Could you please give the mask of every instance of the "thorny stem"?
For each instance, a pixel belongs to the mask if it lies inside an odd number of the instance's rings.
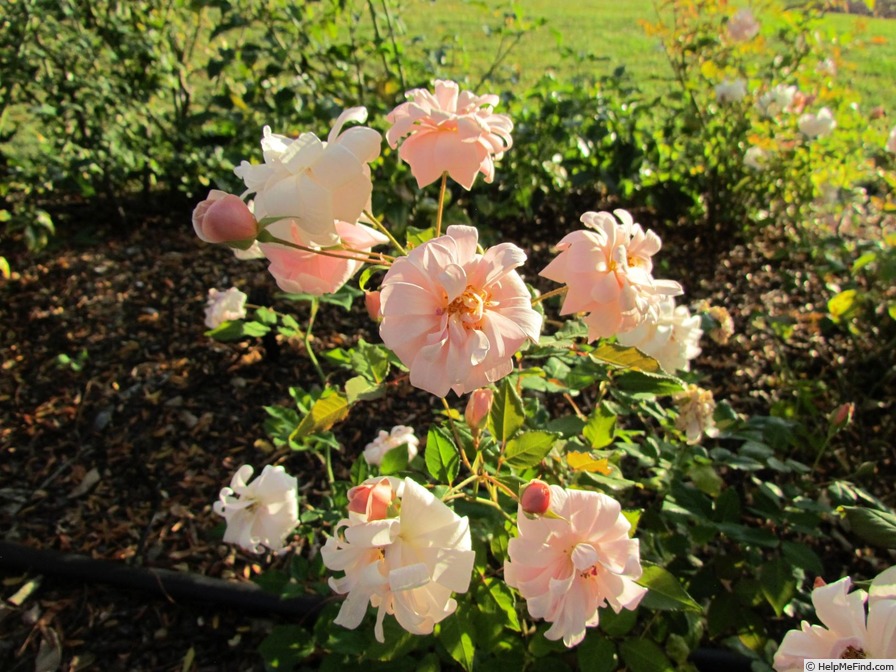
[[[483,478],[504,492],[508,496],[515,501],[519,501],[519,496],[515,493],[508,487],[499,481],[494,477],[484,473]]]
[[[387,236],[394,247],[403,255],[408,255],[407,251],[397,240],[391,233],[382,223],[379,219],[374,216],[370,211],[364,210],[364,214],[374,225],[378,229]],[[391,256],[390,259],[394,259]]]
[[[464,450],[460,437],[451,415],[451,409],[446,399],[442,396],[441,400],[446,410],[448,419],[460,458],[464,465],[470,472],[474,474],[476,473],[469,461]]]
[[[439,237],[441,234],[445,197],[447,184],[448,173],[447,171],[442,173],[438,206],[435,237]]]
[[[391,265],[391,258],[386,255],[375,253],[368,254],[346,248],[350,254],[341,254],[337,251],[332,251],[313,248],[281,239],[274,236],[266,231],[259,233],[257,240],[264,243],[272,243],[298,250],[335,258],[352,260],[375,265]]]
[[[531,301],[531,305],[535,305],[547,299],[564,294],[568,291],[568,286],[564,285],[562,287],[552,290],[532,299]]]
[[[311,343],[311,332],[319,306],[319,299],[315,296],[311,301],[310,313],[306,330],[304,336],[303,341],[305,349],[312,363],[322,382],[326,385],[326,377],[313,350]],[[330,475],[332,484],[332,477],[331,466],[329,460],[329,448],[327,448],[327,460],[328,472]]]

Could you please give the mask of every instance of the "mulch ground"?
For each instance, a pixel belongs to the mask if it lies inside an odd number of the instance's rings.
[[[207,289],[239,286],[254,304],[277,304],[276,287],[262,262],[239,262],[228,251],[198,242],[189,224],[189,204],[174,216],[146,214],[124,227],[84,206],[73,206],[71,219],[84,227],[66,226],[52,248],[34,256],[5,252],[14,272],[11,280],[0,280],[0,362],[0,530],[7,541],[143,567],[162,567],[240,582],[285,559],[249,556],[221,543],[221,522],[210,506],[240,464],[284,464],[312,502],[325,485],[322,465],[313,455],[276,449],[265,437],[263,405],[290,405],[289,385],[310,386],[318,380],[301,346],[272,339],[223,345],[204,337],[203,312]],[[63,670],[262,670],[256,647],[281,617],[250,615],[237,608],[151,597],[139,592],[43,576],[33,592],[19,593],[35,576],[3,573],[2,598],[20,597],[0,606],[0,670],[33,670],[40,655]],[[724,246],[708,256],[690,234],[658,231],[667,238],[662,254],[669,259],[664,276],[682,279],[691,305],[702,299],[731,309],[738,333],[726,347],[704,340],[705,351],[694,364],[718,399],[728,399],[739,413],[766,413],[782,389],[781,362],[785,360],[798,380],[842,380],[849,340],[835,333],[822,338],[819,319],[830,293],[801,258],[774,258],[774,248]],[[431,399],[407,391],[376,406],[362,404],[336,432],[349,458],[359,453],[377,430],[423,418]],[[324,304],[316,324],[317,345],[323,349],[379,339],[360,304],[350,313]],[[860,419],[835,448],[852,461],[870,440],[893,435],[890,406],[859,409]],[[815,397],[818,414],[827,414],[850,391],[832,383]],[[528,275],[531,281],[548,253],[547,241],[523,241],[533,257]],[[773,336],[768,319],[784,319],[794,330],[786,342]],[[881,474],[894,474],[892,446],[879,460]],[[892,383],[876,399],[894,399]],[[547,230],[544,235],[556,241],[562,232]]]

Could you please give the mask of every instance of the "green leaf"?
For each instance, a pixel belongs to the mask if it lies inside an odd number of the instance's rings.
[[[433,238],[435,234],[435,227],[430,227],[425,229],[421,229],[413,226],[408,226],[406,230],[406,240],[407,246],[411,248],[416,247],[425,242]]]
[[[437,636],[453,659],[459,663],[467,672],[472,672],[475,652],[474,639],[474,629],[472,623],[466,616],[465,610],[459,605],[455,613],[440,623],[437,632]]]
[[[275,325],[277,322],[277,313],[269,308],[262,306],[255,310],[258,319],[263,323],[269,325]]]
[[[401,444],[385,453],[380,464],[380,470],[383,475],[388,475],[400,472],[406,470],[408,465],[408,452],[406,444]]]
[[[504,461],[509,465],[516,468],[530,467],[539,464],[550,451],[554,442],[559,436],[552,433],[541,431],[532,431],[521,434],[508,442],[504,455]]]
[[[645,639],[626,639],[620,647],[620,654],[628,669],[632,672],[672,672],[674,667],[663,651],[652,641]]]
[[[815,575],[820,575],[824,574],[823,564],[817,554],[810,548],[802,544],[785,541],[782,544],[782,551],[785,559],[795,566],[804,570],[808,573]]]
[[[613,672],[619,668],[619,662],[615,647],[612,642],[593,631],[588,631],[585,640],[578,646],[576,652],[580,672]]]
[[[370,400],[380,398],[385,394],[385,390],[380,386],[371,383],[368,379],[363,376],[356,376],[346,381],[344,387],[347,398],[349,404],[353,404],[360,400]]]
[[[332,388],[328,388],[312,406],[309,412],[296,428],[290,438],[302,437],[314,433],[327,430],[337,423],[343,420],[348,415],[349,407],[347,398],[339,392]]]
[[[592,448],[599,449],[611,444],[614,438],[617,416],[609,409],[604,402],[594,408],[582,432],[583,436],[588,440]]]
[[[673,376],[635,370],[618,375],[614,379],[615,383],[619,389],[630,394],[642,394],[660,396],[675,394],[684,390],[685,386],[681,380]]]
[[[758,576],[760,581],[762,594],[775,611],[776,615],[780,617],[784,609],[794,596],[796,587],[791,564],[779,557],[760,566]]]
[[[502,442],[509,440],[522,426],[525,420],[524,410],[522,400],[508,378],[504,378],[494,398],[489,418],[490,428],[497,441]]]
[[[313,653],[315,646],[312,635],[307,628],[297,625],[276,625],[271,632],[259,645],[258,651],[264,661],[267,670],[291,670],[303,660]]]
[[[649,589],[649,593],[643,599],[641,604],[647,608],[659,610],[676,610],[691,611],[697,613],[702,613],[702,609],[687,592],[673,575],[663,568],[655,565],[644,565],[641,578],[636,583]]]
[[[440,427],[432,426],[428,432],[424,457],[427,469],[434,479],[441,483],[451,484],[458,474],[460,461],[458,449],[455,445],[453,439]]]
[[[226,342],[240,340],[247,337],[261,337],[270,331],[270,327],[264,324],[252,321],[248,322],[237,320],[235,321],[225,321],[215,328],[206,332],[205,335],[221,342]]]
[[[846,514],[847,519],[853,532],[866,541],[882,548],[896,548],[896,516],[888,512],[861,507],[849,506],[843,506],[842,509]]]
[[[494,614],[496,618],[503,622],[504,626],[515,632],[520,632],[521,628],[515,606],[514,594],[504,581],[489,578],[480,584],[481,588],[477,592],[477,598],[481,610],[488,614]]]
[[[601,345],[589,355],[597,361],[608,364],[616,368],[631,369],[642,372],[663,374],[661,367],[656,360],[642,353],[633,347],[626,347],[611,343]]]

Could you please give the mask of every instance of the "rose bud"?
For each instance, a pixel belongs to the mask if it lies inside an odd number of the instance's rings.
[[[201,240],[210,243],[226,243],[235,244],[240,247],[248,247],[257,236],[257,220],[244,201],[237,196],[218,190],[211,190],[207,199],[198,204],[193,212],[192,221],[196,233]]]
[[[493,401],[493,390],[486,388],[480,388],[473,391],[470,396],[464,414],[465,420],[476,437],[486,425]]]
[[[545,514],[550,508],[551,493],[550,486],[545,482],[538,480],[532,480],[525,488],[522,493],[520,500],[520,505],[523,512],[529,515],[538,516]]]
[[[380,302],[380,291],[369,291],[365,293],[365,306],[370,317],[374,321],[379,322],[382,318]]]
[[[347,494],[349,501],[348,511],[356,513],[366,515],[367,522],[388,518],[388,510],[394,495],[389,478],[385,478],[374,484],[367,483],[350,489]]]

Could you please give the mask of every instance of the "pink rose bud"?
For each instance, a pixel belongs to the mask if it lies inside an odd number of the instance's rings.
[[[521,496],[520,503],[523,512],[530,515],[542,515],[546,513],[550,507],[551,494],[550,487],[547,483],[539,480],[532,480],[525,488]]]
[[[854,403],[844,403],[839,406],[831,413],[830,418],[831,426],[835,429],[841,429],[850,423],[853,417],[854,411]]]
[[[388,517],[388,510],[394,495],[389,479],[385,478],[375,484],[367,483],[350,489],[347,494],[349,499],[348,511],[366,515],[368,522],[375,520],[381,520]]]
[[[822,577],[819,576],[815,578],[813,588],[819,588],[823,587],[827,585],[825,581]]]
[[[254,240],[257,234],[257,221],[247,205],[237,196],[218,190],[211,190],[207,199],[198,204],[193,212],[192,221],[196,233],[201,240],[210,243],[240,243]]]
[[[365,306],[371,319],[378,322],[382,319],[380,300],[380,291],[369,291],[365,293]]]
[[[473,391],[468,401],[465,411],[465,420],[471,429],[478,433],[485,427],[491,408],[493,401],[493,390],[485,388],[481,388]]]

